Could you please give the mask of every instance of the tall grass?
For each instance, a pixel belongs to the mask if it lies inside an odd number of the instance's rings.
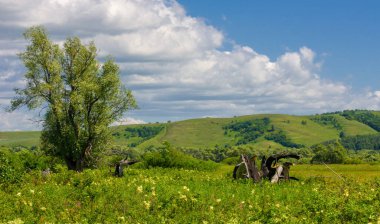
[[[22,183],[0,191],[0,223],[16,222],[35,223],[157,223],[367,223],[380,221],[380,178],[370,178],[365,180],[352,179],[346,183],[339,181],[327,181],[322,178],[303,178],[298,182],[283,182],[279,184],[272,184],[265,182],[254,184],[249,180],[231,180],[231,166],[224,166],[214,171],[200,171],[172,168],[137,169],[132,167],[125,170],[126,175],[122,178],[113,177],[109,170],[88,170],[82,173],[67,171],[44,176],[39,172],[33,172],[26,175]]]

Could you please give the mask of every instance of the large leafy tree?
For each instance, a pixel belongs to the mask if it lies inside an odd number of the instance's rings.
[[[27,83],[24,89],[16,89],[17,96],[12,100],[11,111],[26,105],[30,110],[41,108],[44,114],[42,137],[42,147],[50,154],[58,156],[64,159],[69,169],[80,171],[95,164],[100,152],[106,147],[110,138],[109,127],[111,123],[118,119],[128,110],[136,107],[136,102],[130,90],[125,89],[119,78],[119,68],[110,57],[102,64],[96,59],[97,50],[93,42],[86,45],[82,44],[79,38],[75,37],[66,39],[62,47],[50,40],[44,28],[39,26],[30,28],[23,34],[30,43],[20,57],[26,68],[25,78]]]

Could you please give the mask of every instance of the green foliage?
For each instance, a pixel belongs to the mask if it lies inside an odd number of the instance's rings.
[[[347,110],[340,113],[343,116],[347,119],[356,120],[362,123],[366,124],[377,131],[380,132],[380,116],[377,114],[367,110]]]
[[[99,162],[98,161],[99,167],[106,167],[113,166],[122,160],[126,159],[131,160],[140,161],[143,153],[142,151],[137,149],[138,148],[132,148],[124,146],[120,146],[116,145],[118,146],[114,146],[103,153],[101,158]]]
[[[234,121],[227,125],[222,128],[226,130],[225,134],[229,133],[227,132],[232,132],[238,138],[237,145],[241,145],[246,144],[253,142],[258,138],[264,135],[269,129],[270,119],[266,117],[264,118],[238,122],[239,121]]]
[[[341,142],[344,147],[348,149],[355,150],[367,149],[380,150],[380,134],[376,134],[378,135],[364,135],[350,136],[346,136],[342,138],[341,137]]]
[[[222,161],[221,162],[221,163],[229,165],[235,165],[241,162],[241,158],[240,156],[236,156],[234,157],[230,157],[226,158]]]
[[[146,139],[152,138],[153,137],[159,133],[164,127],[162,126],[143,126],[141,127],[129,127],[125,128],[125,132],[124,136],[128,137],[126,138],[133,137],[140,137]]]
[[[42,135],[41,139],[44,150],[65,160],[69,169],[74,169],[80,171],[95,164],[101,150],[109,143],[109,125],[122,116],[125,111],[137,107],[131,91],[125,89],[119,78],[119,69],[112,59],[108,59],[101,65],[96,59],[97,50],[93,42],[87,45],[82,44],[79,38],[68,38],[63,45],[62,50],[59,45],[52,42],[42,27],[32,27],[25,32],[24,36],[30,42],[25,52],[21,53],[20,57],[26,68],[25,78],[27,83],[25,89],[16,89],[17,97],[12,100],[11,111],[26,105],[30,109],[46,107]]]
[[[279,143],[284,146],[286,147],[295,148],[300,148],[304,147],[304,145],[295,143],[290,140],[287,136],[284,131],[280,130],[280,131],[273,132],[266,135],[265,137],[267,140],[271,140],[275,142]]]
[[[149,152],[143,155],[143,159],[145,167],[151,167],[174,168],[179,168],[199,170],[213,170],[218,166],[215,162],[199,160],[176,149],[170,146],[169,142],[165,142],[163,147],[159,148],[158,150],[153,152]]]
[[[347,150],[339,143],[341,142],[336,141],[336,142],[329,144],[325,146],[321,144],[317,145],[313,150],[314,154],[316,155],[312,158],[311,163],[318,163],[335,164],[344,163],[347,158]]]
[[[236,156],[246,152],[248,150],[240,150],[234,147],[228,147],[230,146],[226,145],[223,147],[216,145],[215,147],[209,148],[179,148],[179,150],[195,158],[203,160],[211,160],[216,162],[220,162],[226,158]]]
[[[44,170],[50,168],[55,164],[58,164],[60,161],[52,157],[46,156],[38,149],[34,150],[26,149],[13,149],[4,147],[0,147],[0,185],[7,186],[11,184],[18,183],[27,171],[28,172],[35,170]]]
[[[155,147],[159,147],[162,141],[169,141],[173,146],[189,151],[193,151],[196,158],[208,158],[215,161],[220,161],[221,156],[227,157],[232,156],[227,153],[221,152],[220,148],[225,151],[235,147],[240,138],[240,134],[236,132],[223,129],[223,127],[231,124],[265,118],[269,118],[270,122],[268,130],[264,135],[249,143],[255,150],[261,148],[268,150],[268,148],[281,149],[285,147],[271,140],[265,139],[265,135],[278,132],[282,130],[285,134],[287,139],[296,144],[304,145],[307,147],[327,141],[351,136],[375,134],[378,132],[368,126],[355,120],[348,120],[338,113],[326,115],[333,116],[342,127],[342,130],[338,130],[331,125],[321,125],[310,119],[312,116],[295,116],[280,114],[271,114],[253,115],[230,118],[208,118],[196,119],[160,124],[144,124],[129,126],[123,126],[111,127],[110,130],[115,135],[111,139],[115,145],[124,146],[135,146],[139,149],[145,149],[151,146]],[[37,142],[35,138],[39,137],[39,132],[31,133],[21,133],[17,132],[9,133],[0,132],[0,144],[9,145],[26,145],[31,146],[36,144],[29,145],[31,141]],[[124,136],[126,127],[138,128],[152,126],[163,126],[164,128],[156,135],[146,140],[140,137],[131,137],[127,138]],[[241,148],[246,145],[237,145]],[[215,148],[216,152],[210,153]],[[379,115],[379,113],[373,112],[372,113]],[[19,138],[20,144],[17,143]],[[205,150],[204,154],[201,150]],[[324,114],[319,116],[326,116]]]
[[[349,156],[346,160],[345,163],[350,164],[361,164],[366,163],[373,164],[380,163],[380,151],[378,150],[349,150],[348,155]]]
[[[125,176],[121,178],[115,178],[106,170],[87,170],[81,173],[66,170],[60,174],[54,173],[47,179],[37,173],[30,173],[25,175],[24,182],[18,187],[0,190],[0,223],[142,223],[377,223],[380,218],[380,197],[380,180],[367,174],[378,175],[379,166],[358,165],[352,166],[330,166],[335,170],[343,175],[347,183],[338,178],[323,178],[314,176],[336,176],[324,166],[314,165],[308,166],[295,166],[292,175],[302,179],[298,182],[282,182],[278,184],[270,184],[266,182],[259,184],[254,184],[250,181],[231,181],[232,166],[225,166],[213,171],[203,171],[155,168],[151,169],[136,169],[132,167],[125,170]],[[360,176],[346,176],[354,171],[360,172]]]
[[[339,122],[337,118],[333,115],[325,114],[321,114],[323,115],[316,115],[311,117],[310,119],[317,123],[328,126],[331,126],[338,130],[342,130],[343,127],[342,126]]]
[[[22,177],[24,173],[24,171],[21,162],[17,156],[12,155],[12,153],[9,149],[5,148],[1,148],[0,151],[0,186],[3,185],[13,184],[19,182]]]
[[[111,134],[117,138],[124,138],[128,141],[126,142],[132,142],[127,145],[131,147],[135,147],[137,146],[143,142],[148,140],[154,137],[162,131],[165,127],[162,125],[150,125],[148,126],[136,126],[126,127],[121,133],[119,132],[113,132],[115,133]]]

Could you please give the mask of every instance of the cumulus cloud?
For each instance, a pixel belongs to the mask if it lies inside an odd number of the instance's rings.
[[[157,102],[175,102],[177,109],[181,105],[202,110],[219,110],[233,114],[240,114],[257,112],[290,111],[295,108],[304,111],[317,111],[328,108],[334,109],[331,103],[337,108],[341,107],[345,97],[349,92],[349,88],[342,84],[330,82],[322,79],[315,73],[319,68],[319,64],[314,61],[314,52],[304,46],[297,52],[286,53],[273,62],[267,56],[259,54],[247,47],[237,47],[231,51],[227,52],[216,51],[207,52],[198,58],[184,62],[178,62],[172,71],[166,71],[162,74],[146,76],[145,74],[128,76],[127,83],[142,89],[152,89],[151,86],[162,87],[161,91],[141,91],[145,99]]]
[[[34,113],[30,113],[23,111],[17,111],[15,112],[9,113],[5,112],[1,112],[0,121],[0,131],[11,131],[30,130],[35,130],[41,128],[41,123],[38,117]]]
[[[100,57],[110,54],[114,56],[121,69],[122,81],[135,93],[141,110],[132,111],[125,120],[119,121],[123,124],[150,121],[178,120],[193,117],[203,117],[211,114],[215,116],[227,116],[257,113],[287,113],[304,114],[357,108],[380,109],[380,91],[365,90],[357,94],[347,85],[325,79],[319,75],[322,65],[316,58],[317,54],[310,48],[301,46],[299,50],[285,53],[274,59],[255,51],[253,46],[242,46],[236,43],[231,49],[222,50],[224,38],[223,33],[198,18],[188,15],[183,7],[174,0],[100,0],[94,1],[42,0],[30,1],[26,0],[12,1],[0,0],[0,76],[0,104],[8,104],[13,94],[12,88],[23,86],[23,68],[15,54],[23,50],[26,44],[22,37],[22,32],[28,27],[35,25],[44,25],[55,41],[61,42],[68,36],[76,35],[87,41],[93,40],[98,47]],[[22,111],[0,117],[0,130],[21,128],[21,123],[27,122],[27,118],[22,116]]]
[[[101,56],[110,54],[123,58],[132,59],[136,57],[140,60],[161,60],[177,58],[181,55],[186,58],[195,55],[201,50],[211,49],[221,46],[223,38],[222,34],[211,26],[207,26],[203,21],[186,15],[184,10],[176,1],[151,0],[147,1],[135,0],[111,0],[93,1],[89,0],[77,1],[55,0],[39,0],[31,2],[26,0],[18,1],[0,1],[0,28],[15,27],[25,28],[36,25],[44,25],[51,31],[56,38],[64,38],[68,35],[78,35],[88,40],[94,40],[100,50]]]
[[[145,124],[146,122],[142,120],[133,118],[131,117],[127,117],[123,118],[117,121],[110,125],[113,126],[125,125],[140,124]]]

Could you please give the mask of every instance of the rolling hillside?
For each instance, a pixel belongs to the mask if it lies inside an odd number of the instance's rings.
[[[24,132],[0,132],[0,146],[4,145],[5,146],[27,146],[25,147],[38,146],[39,144],[40,132],[38,131],[26,131]]]
[[[374,117],[380,121],[380,117],[378,112],[368,112],[374,115],[369,122],[362,115],[362,111],[350,111],[349,115],[341,113],[333,113],[320,115],[302,116],[298,116],[278,114],[266,114],[252,115],[229,118],[210,118],[194,119],[168,123],[135,125],[112,127],[113,133],[114,144],[123,146],[132,147],[143,148],[160,145],[163,141],[168,141],[175,147],[208,148],[217,146],[227,147],[241,144],[243,142],[254,147],[274,147],[278,148],[286,146],[275,139],[282,139],[296,145],[300,145],[308,147],[318,143],[341,138],[342,135],[347,136],[366,135],[379,133],[374,129],[365,123],[367,123],[376,128],[377,121],[374,122]],[[0,145],[9,146],[15,146],[20,145],[28,147],[38,145],[39,137],[39,132],[0,132]],[[259,130],[255,128],[256,122],[266,118],[268,123]],[[249,137],[251,133],[244,130],[256,130],[257,135],[254,139]],[[250,128],[250,129],[230,130],[227,127],[238,127]]]

